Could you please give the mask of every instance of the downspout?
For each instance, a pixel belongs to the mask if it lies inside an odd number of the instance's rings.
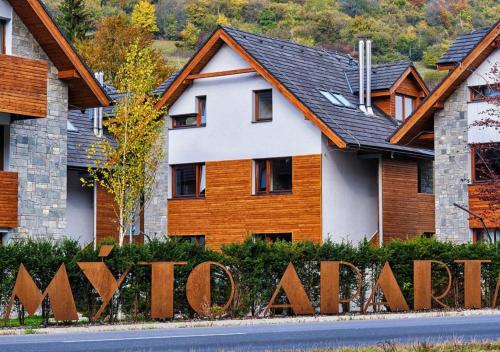
[[[93,236],[93,247],[95,252],[97,248],[97,183],[98,182],[94,181],[93,196],[93,204],[94,202],[93,211],[94,214],[93,219],[93,229],[94,227]]]
[[[379,246],[382,246],[383,242],[383,176],[383,159],[382,155],[379,155],[378,160],[378,224],[379,242]]]

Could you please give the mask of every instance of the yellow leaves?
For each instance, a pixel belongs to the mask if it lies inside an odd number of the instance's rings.
[[[217,18],[216,23],[218,25],[228,26],[230,25],[230,21],[225,15],[221,13]]]
[[[155,10],[155,6],[147,0],[140,0],[134,7],[131,17],[131,22],[133,26],[139,28],[148,32],[154,33],[159,31],[156,21],[157,20]]]

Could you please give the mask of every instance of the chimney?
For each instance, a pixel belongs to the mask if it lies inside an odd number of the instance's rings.
[[[102,137],[103,133],[103,108],[101,107],[97,107],[99,108],[94,108],[93,113],[93,127],[94,135],[98,137]],[[101,85],[102,87],[104,84],[104,73],[102,72],[97,72],[96,71],[95,76],[97,80]]]
[[[365,93],[364,88],[365,90],[364,83],[364,69],[365,71],[364,64],[365,55],[364,52],[364,41],[360,39],[359,44],[359,49],[358,53],[359,61],[359,107],[362,112],[366,113],[366,109],[364,103],[365,103],[364,94]]]
[[[371,76],[372,72],[371,53],[371,44],[372,44],[371,40],[367,40],[366,43],[366,98],[366,113],[369,115],[373,115],[373,111],[371,103]]]

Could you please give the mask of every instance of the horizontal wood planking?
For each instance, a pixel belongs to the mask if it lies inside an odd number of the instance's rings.
[[[292,232],[294,241],[309,240],[317,243],[321,242],[321,155],[293,156],[293,193],[278,195],[252,195],[252,160],[243,160],[212,162],[206,162],[206,199],[174,199],[168,201],[168,234],[175,235],[205,234],[206,238],[206,245],[217,250],[223,244],[243,241],[254,233],[273,233]]]
[[[496,186],[492,183],[490,184],[477,184],[469,185],[469,210],[482,217],[485,223],[488,228],[500,228],[500,207],[499,200],[494,201],[493,199],[498,193],[498,182],[496,191],[488,188]],[[483,228],[482,223],[475,217],[471,216],[469,219],[469,224],[470,228]]]
[[[383,191],[383,226],[384,242],[396,239],[406,239],[413,238],[426,232],[435,233],[435,207],[434,202],[435,198],[433,194],[418,193],[418,162],[415,160],[410,160],[384,159],[382,171]]]
[[[47,93],[48,71],[48,63],[45,61],[28,59],[14,56],[4,55],[0,55],[0,111],[3,112],[36,117],[45,117],[47,114]]]
[[[98,184],[96,195],[96,236],[97,242],[107,239],[113,239],[117,240],[119,235],[119,223],[117,215],[118,210],[115,206],[114,196],[101,186]]]
[[[96,201],[97,205],[96,216],[96,239],[98,243],[104,240],[111,239],[118,241],[119,239],[119,220],[117,215],[118,209],[115,205],[114,196],[105,190],[102,186],[98,185],[97,188]],[[132,236],[132,243],[144,243],[144,215],[141,213],[141,234]],[[124,239],[124,243],[130,243],[130,237],[126,236]]]
[[[14,228],[18,226],[18,174],[13,172],[6,172],[0,171],[0,228]]]

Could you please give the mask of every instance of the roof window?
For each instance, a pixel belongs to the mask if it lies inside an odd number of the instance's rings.
[[[320,93],[329,101],[334,105],[343,107],[352,108],[353,108],[353,106],[343,95],[339,94],[331,93],[327,91],[320,90]]]

